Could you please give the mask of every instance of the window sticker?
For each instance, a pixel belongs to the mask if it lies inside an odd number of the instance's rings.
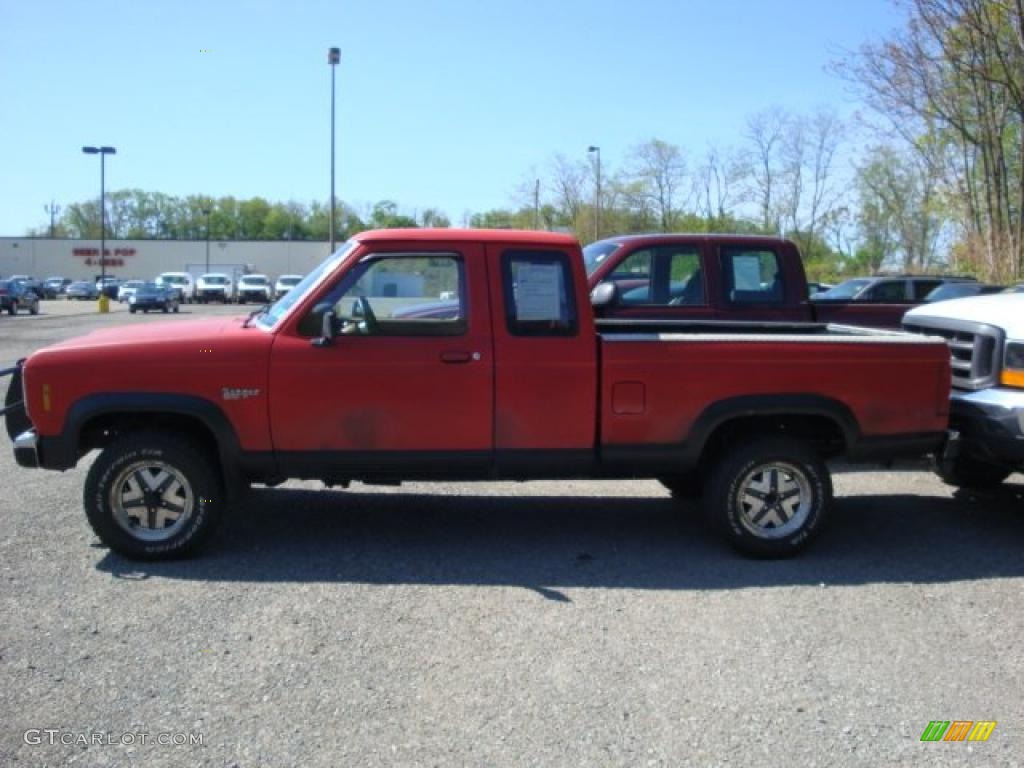
[[[556,320],[561,317],[560,302],[562,292],[561,265],[556,263],[550,264],[522,263],[517,270],[516,285],[516,320],[521,321]]]

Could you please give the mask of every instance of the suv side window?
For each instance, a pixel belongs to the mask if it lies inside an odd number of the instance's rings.
[[[502,255],[502,276],[507,328],[511,334],[519,336],[575,336],[579,328],[568,253],[552,251],[506,250]]]
[[[722,248],[721,257],[726,295],[728,301],[735,304],[778,304],[783,302],[784,298],[781,273],[777,254],[772,250],[735,247]]]
[[[863,298],[870,301],[889,302],[899,302],[906,301],[906,284],[904,280],[884,280],[871,287],[866,293]]]
[[[457,254],[384,254],[365,257],[324,300],[331,305],[339,323],[339,333],[343,335],[409,336],[458,336],[467,332],[464,264]],[[308,335],[316,335],[320,329],[308,328]]]
[[[943,283],[941,280],[912,280],[913,298],[916,301],[922,301],[930,292]]]

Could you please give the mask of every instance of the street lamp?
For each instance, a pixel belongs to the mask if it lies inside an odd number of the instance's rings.
[[[206,258],[205,274],[210,273],[210,221],[211,207],[208,201],[200,211],[206,216],[206,239],[205,260]]]
[[[116,148],[108,146],[95,147],[91,146],[83,146],[82,151],[86,154],[99,154],[101,161],[101,202],[100,206],[101,224],[101,243],[100,254],[101,276],[101,290],[99,300],[99,312],[108,312],[108,303],[105,291],[106,287],[106,277],[105,266],[106,262],[105,251],[105,156],[109,154],[116,154]]]
[[[331,145],[330,214],[329,234],[330,240],[330,252],[333,253],[335,249],[336,239],[335,224],[336,220],[335,183],[335,74],[336,66],[340,61],[340,49],[336,47],[329,48],[328,60],[331,70],[331,134],[330,141]]]
[[[599,146],[588,146],[588,153],[592,154],[596,154],[596,183],[595,206],[595,240],[600,239],[600,224],[601,202],[601,151]]]

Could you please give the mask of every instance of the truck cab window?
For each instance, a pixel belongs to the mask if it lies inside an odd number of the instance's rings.
[[[691,246],[674,246],[670,245],[639,251],[627,257],[611,276],[619,291],[619,303],[623,306],[670,306],[703,305],[705,301],[703,273],[698,248]]]
[[[441,336],[460,335],[466,333],[466,312],[463,261],[455,255],[398,254],[367,257],[332,291],[326,301],[331,305],[338,322],[338,333],[342,335],[418,336]],[[310,331],[315,335],[317,330],[311,327]]]
[[[578,327],[577,314],[567,253],[546,251],[516,251],[504,251],[502,258],[503,284],[507,326],[510,333],[521,336],[571,336],[576,334]]]
[[[723,248],[721,258],[724,281],[727,300],[734,304],[781,304],[785,298],[778,256],[772,250],[740,248]]]

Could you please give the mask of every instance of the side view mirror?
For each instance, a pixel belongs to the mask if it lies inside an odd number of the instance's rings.
[[[333,311],[328,310],[321,315],[321,336],[312,339],[312,346],[321,347],[331,346],[336,333],[336,317]]]
[[[598,284],[591,292],[590,299],[592,306],[596,309],[601,309],[613,306],[617,303],[619,296],[618,286],[613,282],[606,281]]]

